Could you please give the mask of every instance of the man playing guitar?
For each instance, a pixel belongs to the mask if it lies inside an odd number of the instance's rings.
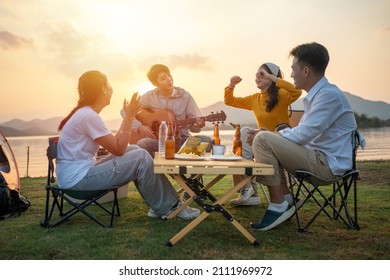
[[[181,121],[193,119],[194,123],[180,126],[180,132],[182,144],[190,136],[190,132],[198,133],[205,125],[205,121],[195,101],[189,92],[179,87],[174,86],[173,79],[168,67],[161,64],[155,64],[150,69],[147,75],[150,81],[156,88],[146,93],[141,96],[141,111],[137,118],[133,123],[133,136],[130,141],[130,144],[136,144],[147,151],[154,157],[154,153],[158,150],[158,140],[156,136],[156,131],[152,129],[150,122],[153,117],[158,118],[159,114],[168,116],[170,121]],[[211,148],[211,138],[207,136],[196,136],[201,138],[202,142],[210,142],[209,149]]]

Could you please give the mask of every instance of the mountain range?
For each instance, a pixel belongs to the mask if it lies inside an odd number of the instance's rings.
[[[0,124],[0,129],[7,137],[14,136],[25,136],[48,135],[57,134],[57,126],[64,117],[56,117],[44,120],[37,119],[26,121],[19,119],[14,119]],[[349,93],[345,91],[345,94],[355,112],[359,114],[364,114],[368,117],[376,117],[382,120],[390,120],[390,104],[380,101],[370,101]],[[255,119],[251,111],[236,108],[225,105],[223,101],[221,101],[206,107],[200,108],[203,115],[204,116],[222,111],[224,111],[227,117],[225,123],[239,123],[242,125],[256,124]],[[108,128],[114,131],[120,127],[121,119],[105,120]],[[303,106],[302,97],[292,104],[292,108],[298,110],[302,110]],[[209,123],[205,123],[207,128],[211,128],[213,124]]]

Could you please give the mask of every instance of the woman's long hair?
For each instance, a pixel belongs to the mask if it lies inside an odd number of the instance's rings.
[[[266,105],[266,112],[270,112],[276,106],[278,102],[279,94],[278,96],[279,87],[277,87],[275,82],[271,82],[271,84],[267,91],[269,96],[269,99]],[[269,74],[272,74],[271,70],[269,68],[266,64],[262,64],[260,68],[264,68]],[[282,73],[279,68],[279,70],[277,76],[277,77],[281,78],[283,77]]]
[[[76,107],[69,113],[67,117],[62,120],[58,128],[58,131],[61,131],[64,126],[67,122],[79,108],[92,105],[96,102],[103,89],[107,84],[107,79],[105,75],[98,71],[88,71],[83,74],[79,79],[78,86],[79,99]]]

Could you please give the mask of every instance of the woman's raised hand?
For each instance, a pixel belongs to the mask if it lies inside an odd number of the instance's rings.
[[[230,81],[230,82],[229,86],[233,88],[235,87],[235,85],[241,82],[242,78],[238,76],[233,76]]]
[[[138,113],[140,109],[140,103],[141,105],[139,93],[137,92],[135,93],[134,93],[130,101],[130,102],[125,99],[123,105],[123,109],[126,114],[126,117],[131,117],[131,118],[135,117]]]
[[[276,83],[278,78],[272,74],[268,73],[266,70],[262,69],[258,72],[259,74],[261,79],[265,79]]]

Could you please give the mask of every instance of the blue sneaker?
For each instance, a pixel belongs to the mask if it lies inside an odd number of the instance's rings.
[[[262,219],[261,222],[254,222],[250,223],[250,228],[254,229],[255,230],[266,231],[273,228],[287,220],[291,217],[292,217],[295,212],[295,206],[291,205],[290,204],[285,212],[278,212],[267,209],[265,214]]]

